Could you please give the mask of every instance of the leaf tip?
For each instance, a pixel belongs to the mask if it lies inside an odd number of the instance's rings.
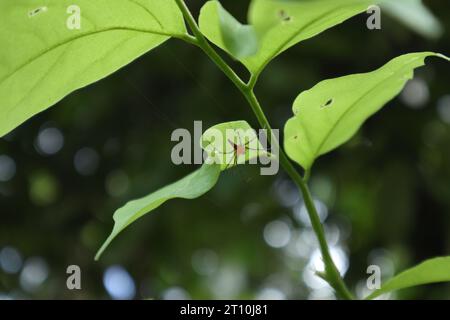
[[[438,57],[442,58],[448,61],[450,61],[450,57],[447,56],[443,54],[438,53],[434,54]]]
[[[95,261],[99,261],[99,260],[102,255],[114,238],[115,238],[116,234],[113,232],[106,240],[97,252],[94,258]]]

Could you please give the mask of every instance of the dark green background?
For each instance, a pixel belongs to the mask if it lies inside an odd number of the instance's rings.
[[[11,246],[17,249],[25,261],[32,257],[42,257],[48,268],[48,278],[34,290],[28,291],[21,286],[20,274],[7,274],[0,269],[0,295],[15,298],[52,299],[109,298],[102,279],[105,269],[114,264],[125,267],[136,283],[136,298],[164,298],[170,288],[181,287],[191,298],[255,298],[274,294],[295,299],[329,297],[327,290],[314,290],[305,283],[303,274],[314,246],[311,230],[294,216],[292,205],[297,193],[283,172],[274,177],[262,177],[255,166],[238,168],[224,173],[216,187],[201,199],[171,201],[134,224],[116,239],[98,263],[92,258],[112,228],[112,212],[127,201],[144,195],[191,172],[194,166],[174,166],[170,159],[172,131],[177,128],[193,129],[193,120],[202,120],[205,128],[220,122],[244,119],[256,127],[257,123],[245,101],[225,77],[198,49],[176,40],[171,40],[106,79],[74,93],[47,111],[34,117],[0,141],[0,153],[15,160],[16,175],[8,182],[0,182],[0,248]],[[415,73],[429,89],[429,96],[422,108],[411,108],[400,98],[395,99],[368,121],[351,141],[318,161],[310,181],[314,195],[328,206],[329,214],[325,222],[332,236],[339,233],[338,246],[346,252],[350,266],[345,277],[352,289],[364,287],[368,264],[380,264],[384,279],[425,259],[450,253],[450,125],[441,119],[436,107],[439,99],[449,94],[450,65],[438,59],[429,59],[426,66]],[[439,40],[428,40],[414,33],[386,15],[382,16],[382,31],[369,31],[365,26],[367,15],[363,14],[296,46],[276,59],[261,76],[256,92],[273,126],[280,129],[291,114],[291,103],[299,93],[324,79],[373,70],[399,54],[428,50],[450,54],[450,2],[437,0],[426,2],[445,26],[446,32]],[[35,150],[36,138],[41,129],[56,126],[64,135],[64,145],[60,152],[46,157]],[[290,226],[293,237],[287,248],[271,248],[264,240],[264,227],[276,219]],[[85,146],[98,152],[98,168],[90,175],[81,175],[74,169],[74,154]],[[433,285],[399,292],[394,298],[450,298],[450,286]],[[66,290],[66,267],[72,263],[82,268],[82,291]],[[222,1],[242,21],[245,17],[247,1]],[[195,14],[203,1],[188,1]],[[233,63],[244,76],[243,67]],[[304,253],[303,257],[293,254],[299,250]]]

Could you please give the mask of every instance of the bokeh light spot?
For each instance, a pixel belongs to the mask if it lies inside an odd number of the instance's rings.
[[[425,106],[429,99],[429,89],[427,83],[422,79],[418,78],[414,78],[408,82],[402,91],[400,97],[403,102],[409,107],[413,109],[419,109]]]
[[[99,163],[99,155],[94,149],[85,147],[77,151],[74,157],[74,165],[77,172],[82,175],[85,176],[91,175],[95,173],[98,167]]]
[[[186,300],[190,299],[190,297],[186,290],[180,287],[171,287],[164,291],[162,296],[163,300]]]
[[[212,274],[217,271],[219,260],[217,255],[214,251],[206,249],[202,249],[195,252],[192,257],[192,267],[198,274],[207,276]]]
[[[269,223],[265,226],[263,235],[265,240],[268,245],[274,248],[281,248],[287,245],[291,238],[291,230],[289,225],[284,221],[280,220],[276,220]]]
[[[27,259],[20,275],[20,285],[25,291],[32,292],[37,291],[38,287],[42,285],[47,278],[49,273],[48,266],[44,259],[37,257],[34,257]]]
[[[0,252],[0,267],[2,268],[5,273],[13,274],[19,272],[22,266],[22,259],[21,255],[15,248],[11,247],[4,247]]]
[[[111,172],[106,178],[105,184],[106,190],[109,195],[113,197],[118,197],[124,195],[127,191],[129,187],[129,180],[128,176],[124,171],[120,170],[116,170],[116,171]]]
[[[103,283],[109,295],[114,299],[122,300],[126,300],[133,299],[136,293],[136,287],[133,279],[124,267],[118,265],[114,265],[107,268],[105,272],[103,278]]]
[[[11,157],[4,155],[0,155],[0,181],[5,182],[11,180],[14,176],[16,172],[16,165],[14,161]]]
[[[53,127],[49,127],[41,130],[38,134],[37,139],[36,137],[35,147],[40,154],[47,155],[51,155],[55,154],[61,150],[64,144],[64,137],[62,133],[59,129]]]
[[[444,122],[448,124],[450,124],[450,95],[445,95],[438,100],[437,105],[437,109],[440,119]]]

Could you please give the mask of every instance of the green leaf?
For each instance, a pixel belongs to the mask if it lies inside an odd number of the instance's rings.
[[[95,0],[48,0],[42,1],[32,0],[0,1],[0,50],[0,137],[4,135],[32,116],[48,108],[70,93],[105,77],[167,40],[171,36],[182,36],[186,31],[181,13],[173,0]],[[75,16],[67,10],[72,5],[77,5],[80,10],[80,29],[68,29],[67,24],[68,19]]]
[[[258,51],[253,55],[239,59],[253,74],[258,75],[270,61],[285,50],[298,43],[314,36],[366,10],[370,4],[375,4],[378,0],[290,0],[253,0],[249,12],[249,21],[258,37]],[[219,5],[216,0],[206,4],[200,15],[200,27],[205,36],[212,42],[221,48],[229,52],[231,51],[222,39],[222,30],[218,10]]]
[[[238,59],[244,58],[253,55],[257,52],[258,44],[258,40],[255,32],[252,26],[240,24],[231,14],[226,11],[218,1],[214,0],[212,1],[208,1],[201,9],[199,20],[199,29],[218,46],[226,51],[232,56]]]
[[[237,165],[247,163],[256,160],[260,157],[268,157],[273,156],[267,152],[259,140],[255,130],[251,128],[249,124],[245,121],[235,121],[218,124],[205,131],[201,138],[201,143],[202,147],[207,153],[212,163],[220,164],[221,170],[225,170],[233,167]],[[234,147],[241,147],[242,153],[237,152]]]
[[[426,37],[431,38],[437,38],[441,36],[444,30],[442,25],[438,19],[433,14],[422,2],[421,0],[397,0],[384,3],[382,7],[385,10],[392,16],[400,21],[409,28]]]
[[[442,282],[450,281],[450,257],[440,257],[424,261],[418,265],[405,271],[404,271],[388,281],[379,289],[370,294],[366,299],[373,299],[381,295],[392,291],[411,287],[421,285]]]
[[[294,117],[288,120],[285,127],[285,148],[288,155],[305,169],[310,169],[316,158],[336,148],[351,138],[367,118],[380,109],[400,92],[407,81],[413,77],[414,69],[423,65],[426,57],[431,56],[437,56],[448,60],[450,59],[442,55],[430,52],[422,52],[403,55],[394,59],[376,71],[362,74],[358,74],[322,81],[311,89],[303,92],[296,99],[293,107]]]
[[[180,180],[161,189],[143,198],[129,202],[123,207],[117,210],[114,214],[114,227],[111,233],[96,255],[95,259],[98,260],[104,251],[116,236],[128,226],[139,218],[157,208],[168,200],[176,198],[191,199],[199,197],[209,191],[216,183],[220,174],[220,166],[214,165],[204,164],[201,168]]]
[[[295,44],[315,36],[324,31],[343,22],[348,19],[358,14],[367,10],[368,6],[377,3],[377,0],[295,0],[289,1],[285,0],[253,0],[250,10],[249,17],[250,23],[254,26],[258,33],[263,34],[258,54],[245,60],[245,64],[254,74],[259,74],[266,65],[278,55]]]
[[[207,192],[216,184],[221,172],[235,165],[244,163],[259,156],[268,156],[268,154],[261,145],[255,132],[246,121],[234,121],[216,125],[210,128],[202,135],[200,143],[202,147],[206,152],[208,156],[205,162],[201,168],[182,179],[140,199],[131,201],[121,208],[116,211],[113,216],[115,224],[111,233],[96,255],[95,259],[98,260],[100,256],[118,234],[139,218],[157,208],[168,200],[176,198],[191,199],[197,198]],[[246,146],[245,153],[235,157],[233,146],[230,142]]]

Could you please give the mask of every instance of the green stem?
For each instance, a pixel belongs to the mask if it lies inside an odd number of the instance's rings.
[[[178,6],[182,12],[184,17],[196,40],[196,45],[202,49],[208,56],[234,84],[240,91],[244,90],[247,86],[237,75],[234,71],[222,58],[211,46],[199,29],[195,20],[192,15],[190,11],[183,0],[175,0]],[[193,36],[187,35],[188,38]],[[192,40],[188,42],[192,43]]]
[[[340,297],[346,299],[353,299],[352,295],[346,286],[335,265],[332,259],[326,239],[324,230],[307,184],[295,168],[283,150],[279,147],[277,139],[272,139],[271,146],[276,145],[279,151],[280,164],[293,181],[294,181],[301,191],[313,229],[318,239],[319,244],[325,267],[325,278],[335,290]],[[273,137],[270,125],[252,89],[248,94],[244,93],[244,94],[257,118],[261,126],[268,130],[269,136]],[[307,178],[308,173],[304,178]]]
[[[241,80],[234,71],[211,46],[199,29],[196,22],[187,6],[183,0],[175,0],[180,9],[196,40],[194,42],[191,35],[189,42],[197,44],[234,84],[247,100],[258,121],[262,128],[267,130],[271,146],[276,148],[279,152],[280,163],[286,172],[299,188],[302,194],[312,225],[314,231],[318,239],[319,244],[325,267],[325,274],[323,276],[335,290],[338,295],[344,299],[353,299],[332,259],[326,239],[324,229],[315,206],[310,192],[306,182],[295,168],[279,144],[278,140],[274,138],[273,132],[268,120],[263,111],[259,102],[254,93],[254,87],[256,83],[257,77],[252,76],[247,84]]]

